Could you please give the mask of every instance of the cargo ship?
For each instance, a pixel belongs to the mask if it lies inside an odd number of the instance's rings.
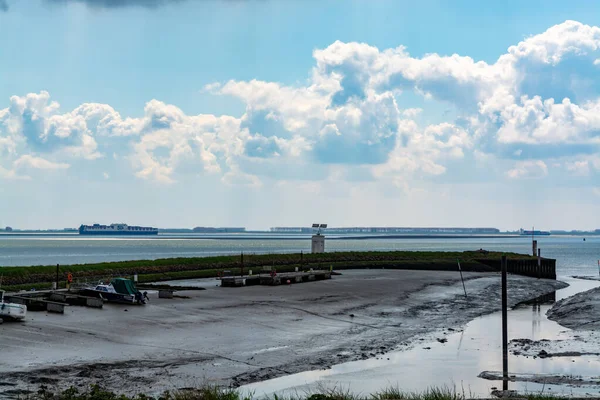
[[[110,225],[92,224],[94,225],[81,225],[79,228],[79,234],[82,235],[158,235],[158,228],[137,226],[132,226],[122,223],[114,223]]]
[[[526,230],[520,229],[520,235],[525,236],[549,236],[551,233],[549,231],[531,230]]]

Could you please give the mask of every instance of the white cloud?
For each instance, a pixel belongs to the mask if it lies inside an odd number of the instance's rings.
[[[107,180],[111,177],[110,176],[107,172],[103,172],[103,174],[102,175],[105,180]]]
[[[224,174],[222,178],[222,182],[228,185],[238,185],[247,186],[251,187],[258,188],[262,186],[262,182],[257,176],[245,173],[234,167],[232,170]]]
[[[548,175],[548,169],[546,163],[540,160],[534,161],[529,160],[515,163],[515,167],[507,172],[507,176],[512,179],[535,179],[542,178]]]
[[[0,179],[9,180],[28,180],[32,179],[28,176],[24,175],[19,175],[13,170],[9,170],[5,168],[0,165]]]
[[[71,165],[64,163],[58,163],[52,162],[42,158],[29,155],[23,155],[14,162],[14,167],[16,170],[29,168],[36,169],[47,170],[51,170],[68,169]]]
[[[599,143],[600,125],[600,99],[596,102],[588,103],[581,107],[572,103],[569,99],[565,99],[557,105],[552,98],[544,101],[538,96],[531,99],[525,96],[518,103],[505,108],[501,113],[501,118],[503,125],[498,132],[498,140],[503,143],[526,143],[530,144],[543,143]]]
[[[421,108],[411,108],[403,110],[402,115],[407,118],[414,118],[416,117],[423,112],[423,109]]]
[[[588,176],[590,173],[590,166],[588,161],[572,161],[574,162],[569,162],[565,163],[565,166],[568,172],[569,171],[572,175],[583,176]]]
[[[8,108],[0,109],[0,163],[6,171],[12,171],[12,163],[24,156],[69,162],[119,163],[121,159],[129,160],[135,177],[167,183],[177,182],[182,175],[194,176],[217,175],[225,184],[249,184],[257,187],[265,176],[271,179],[351,179],[351,172],[366,170],[371,177],[406,187],[411,179],[425,179],[447,173],[451,164],[513,160],[518,157],[529,160],[518,163],[506,174],[513,179],[546,176],[555,159],[569,159],[564,168],[572,174],[588,175],[600,153],[600,86],[595,65],[600,58],[600,28],[567,20],[512,46],[493,63],[476,60],[466,55],[428,54],[414,58],[404,46],[381,50],[368,44],[335,42],[312,53],[315,64],[306,83],[294,86],[260,80],[219,82],[206,85],[202,91],[217,96],[232,96],[245,103],[245,112],[238,116],[202,114],[189,115],[176,106],[153,99],[148,101],[141,117],[125,117],[108,104],[86,103],[66,112],[44,92],[11,97]],[[407,92],[423,96],[452,109],[447,115],[461,115],[458,119],[441,120],[428,114],[429,101],[421,108],[399,108],[397,99]]]

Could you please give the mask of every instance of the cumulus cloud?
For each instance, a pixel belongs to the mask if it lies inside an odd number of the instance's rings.
[[[507,176],[512,179],[533,179],[542,178],[548,175],[548,170],[547,166],[545,162],[540,160],[533,161],[529,160],[527,161],[517,162],[514,168],[507,172]]]
[[[65,163],[57,163],[49,161],[40,157],[36,157],[29,155],[23,155],[14,162],[14,166],[16,170],[31,168],[35,169],[48,170],[53,170],[66,169],[70,167],[70,165]]]
[[[414,118],[420,114],[424,110],[421,108],[411,108],[404,110],[402,113],[403,116],[407,118]]]
[[[0,110],[0,153],[5,171],[12,171],[12,162],[25,155],[51,160],[96,162],[128,159],[137,178],[169,183],[175,182],[182,176],[217,175],[226,184],[259,187],[263,179],[353,179],[353,175],[392,182],[406,189],[410,179],[429,179],[447,173],[454,164],[469,170],[471,162],[488,163],[492,160],[513,165],[505,175],[512,179],[545,177],[549,167],[558,162],[570,174],[587,176],[600,158],[600,82],[597,77],[600,54],[600,28],[573,21],[565,21],[510,47],[493,62],[480,61],[465,55],[428,54],[415,58],[404,46],[382,49],[363,43],[337,41],[313,52],[314,65],[305,84],[291,85],[259,80],[218,82],[210,83],[203,88],[207,95],[235,97],[246,105],[242,115],[187,114],[176,105],[149,99],[139,117],[124,116],[107,104],[87,103],[67,112],[45,92],[11,97],[8,107]],[[427,98],[451,110],[439,119],[428,112],[428,102],[420,103],[421,108],[400,108],[398,99],[407,92]],[[135,1],[114,1],[71,0],[105,8],[141,4]],[[143,2],[147,6],[165,4],[170,1]]]
[[[28,176],[24,175],[19,175],[13,170],[9,170],[0,165],[0,178],[4,180],[28,180],[32,179]]]
[[[569,162],[565,163],[565,167],[567,171],[571,173],[572,175],[581,176],[588,176],[590,173],[590,165],[588,161],[572,161],[574,162]]]
[[[49,92],[43,91],[39,93],[31,93],[24,96],[11,96],[9,107],[0,111],[0,146],[10,149],[12,153],[16,153],[17,149],[26,147],[41,153],[64,151],[77,157],[92,159],[99,158],[100,154],[96,151],[97,145],[92,133],[88,128],[86,118],[76,111],[69,113],[59,114],[60,105],[56,102],[50,100]]]

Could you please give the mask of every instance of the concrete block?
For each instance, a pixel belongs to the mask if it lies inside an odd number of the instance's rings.
[[[173,291],[171,290],[159,290],[159,298],[163,298],[172,299],[173,297]]]
[[[64,314],[64,308],[65,308],[64,304],[57,303],[51,302],[47,302],[46,305],[46,310],[49,312]]]
[[[65,294],[57,293],[52,293],[49,298],[51,301],[60,302],[66,302],[66,300],[67,296]]]
[[[90,297],[86,299],[85,307],[100,308],[104,307],[103,306],[103,300],[100,298],[94,298]]]

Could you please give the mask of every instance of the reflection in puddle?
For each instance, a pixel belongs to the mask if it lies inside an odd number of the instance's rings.
[[[242,390],[253,391],[256,396],[272,394],[289,394],[309,392],[324,387],[334,387],[348,389],[356,393],[369,394],[391,386],[398,387],[406,391],[421,391],[431,386],[455,386],[457,390],[473,397],[488,397],[492,389],[502,386],[501,381],[486,380],[476,377],[483,371],[502,371],[501,336],[501,313],[497,312],[471,321],[462,332],[440,332],[428,336],[409,350],[392,352],[376,358],[335,365],[326,370],[309,371],[243,386]],[[563,280],[572,285],[553,294],[524,303],[509,311],[509,339],[526,338],[534,340],[546,339],[553,340],[570,338],[571,331],[546,318],[545,314],[553,302],[572,295],[598,286],[598,282],[578,280],[567,278]],[[598,357],[559,357],[543,359],[509,354],[509,373],[514,374],[554,374],[596,377],[600,368]],[[513,390],[583,396],[587,394],[599,395],[600,387],[577,387],[521,382],[510,382],[509,387]],[[448,342],[440,343],[436,338],[446,338]]]

